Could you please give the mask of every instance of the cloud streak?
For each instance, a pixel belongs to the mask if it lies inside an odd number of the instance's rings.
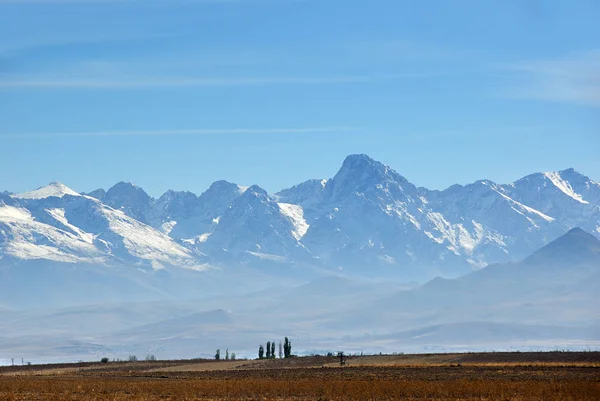
[[[288,3],[306,1],[304,0],[222,0],[0,0],[0,4],[95,4],[112,3],[144,5],[145,4],[157,4],[168,5],[172,4],[179,5],[190,5],[229,4],[274,4],[287,2]]]
[[[300,77],[296,76],[286,77],[231,77],[227,78],[211,77],[177,77],[119,78],[90,77],[84,78],[46,77],[37,78],[33,77],[22,78],[16,77],[0,77],[0,89],[20,88],[43,89],[77,88],[88,89],[123,89],[173,87],[239,87],[293,85],[325,85],[348,84],[365,84],[386,81],[409,79],[419,79],[433,77],[440,74],[406,73],[408,74],[350,75],[338,75],[315,77]]]
[[[143,130],[121,131],[72,132],[27,133],[0,133],[0,139],[26,140],[31,139],[48,139],[67,138],[90,137],[112,137],[135,136],[194,136],[217,135],[256,135],[299,134],[349,133],[362,131],[363,127],[341,127],[288,128],[249,128],[227,129],[197,129],[175,130]]]
[[[0,0],[0,4],[87,4],[110,3],[139,3],[135,0]]]
[[[568,57],[557,59],[539,60],[516,63],[503,66],[504,69],[516,75],[517,84],[511,89],[502,93],[502,97],[569,103],[596,107],[600,107],[600,49],[573,54]]]

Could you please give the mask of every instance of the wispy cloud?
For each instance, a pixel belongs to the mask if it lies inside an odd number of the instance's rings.
[[[196,4],[200,5],[207,4],[269,4],[288,3],[305,1],[307,0],[0,0],[0,4],[93,4],[110,3],[135,4],[139,5],[150,4],[162,4],[167,5],[174,4],[179,5],[183,4],[192,5]]]
[[[538,60],[514,63],[502,67],[516,76],[517,83],[509,91],[504,91],[501,95],[513,98],[518,98],[558,102],[563,102],[600,107],[600,49],[573,54],[567,57],[555,59]]]
[[[110,33],[89,33],[76,35],[71,34],[65,35],[44,35],[27,39],[16,38],[14,40],[0,44],[0,54],[4,53],[10,55],[10,53],[26,51],[38,51],[41,49],[49,49],[77,45],[94,45],[118,43],[131,43],[161,39],[168,39],[177,37],[173,34],[136,34],[124,33],[120,34]]]
[[[59,138],[94,137],[129,136],[182,136],[227,135],[254,135],[266,134],[270,135],[301,134],[316,134],[354,132],[362,131],[363,127],[347,127],[342,126],[338,127],[289,128],[249,128],[227,129],[197,129],[175,130],[147,130],[113,131],[79,132],[59,132],[37,133],[0,133],[0,139],[26,140],[29,139],[54,139]]]
[[[84,4],[107,3],[137,3],[137,0],[0,0],[0,4]]]
[[[0,88],[58,89],[62,88],[103,89],[149,88],[166,87],[229,87],[254,86],[304,85],[363,84],[394,80],[427,78],[440,75],[437,74],[405,73],[405,74],[351,75],[339,75],[308,77],[295,76],[285,77],[164,77],[124,78],[87,77],[81,78],[49,77],[22,77],[8,76],[0,77]]]

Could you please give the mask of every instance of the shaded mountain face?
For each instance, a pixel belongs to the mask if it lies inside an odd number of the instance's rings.
[[[455,185],[441,192],[417,187],[391,168],[365,155],[349,155],[334,178],[310,180],[272,195],[257,186],[247,188],[224,181],[217,181],[200,196],[187,192],[168,191],[156,200],[139,187],[122,181],[106,191],[98,190],[83,196],[59,183],[22,194],[1,194],[0,237],[0,265],[10,258],[95,263],[110,265],[128,263],[161,267],[185,259],[184,266],[210,264],[224,266],[249,263],[306,266],[374,277],[391,276],[407,280],[423,280],[438,275],[453,277],[490,264],[520,260],[572,228],[579,226],[596,236],[600,236],[600,184],[571,169],[558,172],[533,174],[511,184],[500,185],[485,179],[465,186]]]
[[[580,229],[574,228],[518,263],[494,264],[455,279],[436,278],[416,288],[399,292],[384,299],[365,306],[363,311],[357,310],[357,315],[372,310],[382,311],[371,324],[382,324],[400,319],[407,314],[420,310],[423,320],[440,324],[465,321],[519,322],[538,325],[589,326],[599,319],[597,295],[600,290],[600,239]]]
[[[524,260],[522,264],[530,266],[562,267],[577,266],[591,266],[596,267],[600,272],[600,240],[592,235],[579,228],[574,228],[564,235],[547,245]]]
[[[104,200],[106,193],[106,191],[105,190],[100,188],[100,189],[95,190],[88,193],[82,193],[82,195],[85,195],[90,196],[99,200],[102,201]]]
[[[139,221],[147,224],[152,218],[152,209],[154,201],[143,189],[131,183],[119,182],[107,191],[103,198],[103,202],[109,206],[122,211],[129,216],[134,218]]]

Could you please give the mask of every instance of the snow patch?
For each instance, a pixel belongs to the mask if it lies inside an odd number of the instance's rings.
[[[287,260],[287,258],[282,256],[270,254],[263,253],[257,252],[247,251],[245,252],[253,256],[257,257],[262,260],[267,260],[274,261],[283,262]]]
[[[0,220],[13,220],[34,221],[30,213],[27,209],[19,208],[14,207],[5,205],[5,206],[0,207]]]
[[[296,240],[300,240],[306,233],[309,227],[309,226],[304,217],[304,212],[302,207],[298,205],[291,204],[285,203],[278,203],[281,212],[292,224],[294,228],[291,232]]]
[[[499,194],[508,201],[511,205],[513,210],[520,214],[524,215],[523,211],[536,215],[540,217],[548,222],[552,222],[556,220],[555,219],[537,210],[520,203],[511,198],[496,189],[492,189]],[[516,206],[522,210],[517,210]]]
[[[396,262],[395,258],[386,254],[384,255],[378,256],[378,258],[383,262],[392,265],[396,264]]]
[[[202,243],[206,242],[212,233],[204,233],[197,237],[197,241],[200,243]]]
[[[563,180],[559,173],[555,172],[547,172],[542,174],[547,178],[561,191],[568,196],[579,202],[584,204],[588,204],[588,202],[583,200],[582,196],[574,191],[569,182]]]
[[[70,229],[75,233],[84,241],[92,245],[94,240],[94,235],[86,232],[75,226],[69,223],[68,219],[65,216],[65,209],[56,208],[54,209],[46,209],[46,212],[51,215],[54,219],[58,221],[66,227]]]
[[[161,224],[160,228],[161,232],[165,233],[165,234],[169,235],[174,228],[177,224],[177,221],[173,220],[172,221],[168,221]]]

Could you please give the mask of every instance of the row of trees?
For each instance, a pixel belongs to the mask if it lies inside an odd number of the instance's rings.
[[[258,351],[258,355],[259,359],[276,359],[275,348],[275,341],[271,342],[269,340],[266,344],[266,347],[260,344]],[[279,358],[290,358],[291,354],[292,345],[290,340],[286,336],[283,345],[281,340],[278,345],[278,354]]]
[[[236,360],[236,356],[235,352],[233,352],[230,354],[228,349],[226,349],[225,358],[223,359],[228,360]],[[215,355],[215,360],[221,360],[221,353],[220,349],[217,349]]]
[[[276,359],[276,345],[275,341],[269,341],[266,343],[266,347],[262,345],[259,346],[258,355],[259,359]],[[283,343],[280,341],[278,345],[278,358],[287,358],[291,357],[292,343],[286,336]],[[228,349],[226,349],[225,356],[224,360],[236,360],[236,354],[232,353],[230,354]],[[221,360],[221,350],[217,348],[215,355],[215,360]]]

